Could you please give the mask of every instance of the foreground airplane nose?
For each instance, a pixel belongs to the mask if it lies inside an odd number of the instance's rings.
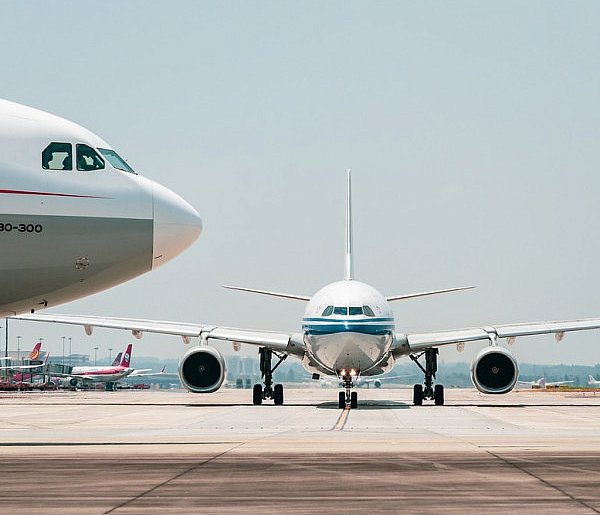
[[[154,224],[153,231],[153,269],[167,262],[188,248],[200,235],[202,228],[202,222],[198,213],[191,205],[167,188],[155,183],[153,189]]]

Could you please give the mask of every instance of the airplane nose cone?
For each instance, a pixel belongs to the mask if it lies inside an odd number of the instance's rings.
[[[155,183],[153,190],[153,211],[154,215],[153,246],[153,270],[178,255],[190,246],[200,235],[202,228],[202,222],[198,213],[191,205],[169,189]]]

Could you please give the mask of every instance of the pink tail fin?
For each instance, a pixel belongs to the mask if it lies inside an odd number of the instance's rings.
[[[132,344],[128,344],[124,354],[123,354],[120,365],[123,367],[127,367],[127,369],[130,365],[130,363],[132,348]]]

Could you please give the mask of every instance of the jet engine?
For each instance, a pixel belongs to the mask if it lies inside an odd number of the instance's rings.
[[[503,347],[491,346],[480,351],[473,361],[470,368],[471,378],[474,385],[480,392],[488,394],[502,394],[510,392],[516,385],[518,377],[518,365],[515,359],[509,351]]]
[[[225,361],[221,354],[215,348],[203,346],[190,349],[180,360],[178,372],[181,382],[185,388],[194,393],[210,393],[219,389],[224,380],[226,372],[226,366]]]

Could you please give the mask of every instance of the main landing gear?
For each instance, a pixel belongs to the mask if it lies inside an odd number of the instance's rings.
[[[433,388],[433,380],[437,371],[437,356],[440,351],[436,348],[431,348],[417,355],[410,355],[410,357],[423,372],[425,376],[425,380],[423,385],[419,384],[414,384],[413,395],[413,401],[414,405],[422,405],[424,399],[433,399],[435,405],[444,405],[444,389],[443,385],[437,384]],[[418,360],[424,355],[425,357],[425,368]]]
[[[358,404],[357,397],[357,391],[351,391],[353,386],[352,377],[347,380],[344,379],[344,385],[345,391],[339,392],[338,401],[338,407],[341,409],[345,409],[348,405],[352,409],[356,409]]]
[[[264,399],[273,399],[275,405],[282,405],[284,401],[282,384],[275,384],[273,388],[272,374],[281,363],[287,358],[287,354],[278,354],[271,349],[264,347],[259,347],[260,363],[260,369],[263,380],[264,386],[260,384],[255,384],[253,388],[253,405],[260,405]],[[279,360],[273,368],[272,364],[272,357],[273,353]]]

